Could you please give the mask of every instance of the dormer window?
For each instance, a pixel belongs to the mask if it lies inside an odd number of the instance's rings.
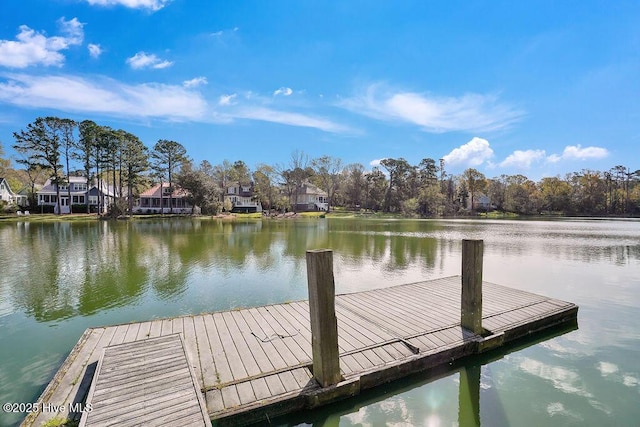
[[[173,189],[170,187],[164,187],[163,189],[163,193],[164,195],[168,195],[171,194]]]

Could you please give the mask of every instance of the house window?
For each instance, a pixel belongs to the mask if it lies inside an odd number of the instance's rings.
[[[75,183],[73,187],[75,191],[86,191],[87,189],[87,184],[81,183]]]
[[[170,187],[163,187],[163,193],[164,195],[168,195],[172,193],[172,188]]]
[[[85,203],[85,199],[84,195],[79,195],[81,196],[75,195],[73,196],[72,197],[73,201],[71,202],[74,204],[83,204]]]
[[[235,187],[229,187],[228,190],[228,194],[235,194]]]
[[[60,185],[59,188],[60,191],[66,191],[68,190],[68,186],[66,185]]]
[[[89,198],[89,203],[92,205],[97,205],[98,203],[98,196],[92,195],[90,195]]]
[[[243,192],[248,192],[250,191],[250,187],[247,187],[243,186],[242,189]]]

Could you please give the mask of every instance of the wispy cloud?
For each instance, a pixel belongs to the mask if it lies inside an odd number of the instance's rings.
[[[27,108],[49,108],[61,111],[84,112],[98,113],[110,116],[119,117],[157,118],[182,121],[187,120],[202,120],[206,117],[207,103],[200,94],[180,86],[151,83],[130,85],[108,78],[99,78],[91,80],[75,76],[36,76],[24,74],[5,75],[5,82],[0,81],[0,102]]]
[[[287,87],[281,87],[273,92],[273,95],[276,96],[281,95],[286,96],[290,96],[293,92],[293,90],[291,88]]]
[[[608,157],[609,152],[606,148],[591,146],[583,148],[580,144],[573,146],[566,146],[562,154],[561,155],[555,154],[550,155],[547,159],[549,162],[554,163],[564,160],[577,160],[600,159]]]
[[[43,33],[39,33],[25,25],[19,27],[20,32],[16,35],[16,40],[0,40],[0,66],[15,68],[24,68],[35,65],[54,66],[62,66],[65,58],[61,51],[65,50],[72,46],[82,44],[84,36],[83,25],[76,18],[66,21],[63,16],[57,22],[63,35],[48,37]]]
[[[380,165],[382,160],[384,160],[384,158],[380,159],[375,159],[369,162],[369,165],[373,167],[381,166]]]
[[[429,94],[395,90],[381,84],[372,84],[363,93],[341,101],[338,105],[351,111],[381,120],[410,123],[421,127],[424,131],[438,133],[453,131],[490,131],[502,129],[507,127],[522,117],[523,112],[503,103],[499,103],[498,97],[494,95],[468,94],[458,97],[437,97]]]
[[[135,9],[148,9],[154,11],[160,10],[168,4],[169,4],[171,0],[86,0],[90,5],[105,6],[112,6],[119,5]]]
[[[161,69],[166,68],[174,64],[172,62],[158,58],[155,54],[148,54],[143,51],[141,51],[132,56],[125,61],[130,65],[132,69],[141,69],[146,68]]]
[[[103,50],[99,44],[94,44],[90,43],[87,47],[89,51],[90,56],[94,58],[97,58],[102,54]]]
[[[311,128],[331,133],[356,133],[353,129],[320,115],[274,109],[265,104],[270,97],[254,96],[253,92],[246,92],[240,100],[236,93],[222,95],[210,104],[196,88],[207,81],[202,76],[176,85],[150,83],[131,85],[103,76],[91,78],[69,75],[48,75],[42,76],[15,73],[0,75],[0,103],[26,108],[46,108],[67,112],[100,114],[112,117],[151,118],[178,121],[213,122],[223,124],[230,124],[238,120],[250,120],[280,124],[289,126]]]
[[[202,76],[187,80],[182,83],[184,87],[189,88],[197,87],[199,86],[208,84],[207,78]]]
[[[486,139],[475,137],[473,139],[459,147],[454,149],[448,154],[442,157],[447,165],[478,166],[490,159],[494,156],[494,153],[490,146],[489,142]]]
[[[498,165],[504,167],[514,167],[522,169],[529,169],[533,163],[541,161],[545,159],[546,154],[545,150],[534,150],[531,149],[527,150],[516,150]]]
[[[219,97],[218,104],[221,106],[226,106],[234,104],[234,100],[237,96],[237,94],[233,93],[235,94],[228,94],[222,95]]]
[[[293,126],[315,128],[326,132],[335,133],[346,133],[351,131],[348,127],[338,124],[327,118],[319,117],[293,112],[281,111],[259,106],[253,106],[239,109],[232,113],[232,117],[276,123]]]
[[[289,88],[280,88],[271,97],[251,91],[223,95],[219,97],[218,102],[219,109],[214,114],[215,120],[219,122],[231,122],[238,119],[268,122],[291,126],[312,128],[331,133],[357,134],[356,130],[316,113],[307,113],[306,110],[310,107],[301,102],[296,104],[295,111],[290,111],[293,107],[285,101],[277,101],[272,97],[277,95],[288,96],[294,91]],[[286,103],[288,108],[281,105]],[[279,104],[278,109],[273,106]]]

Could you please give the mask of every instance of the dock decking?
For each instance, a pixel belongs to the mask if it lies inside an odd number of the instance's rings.
[[[92,410],[83,412],[79,427],[105,427],[111,425],[125,426],[173,427],[191,426],[211,427],[210,419],[206,411],[199,384],[186,354],[181,335],[176,333],[169,335],[106,347],[98,364],[86,404],[91,406]]]
[[[339,362],[342,381],[333,387],[321,388],[312,378],[312,349],[308,301],[302,301],[229,311],[87,329],[40,398],[39,404],[66,405],[85,401],[97,362],[105,347],[174,334],[182,335],[186,352],[204,397],[209,416],[221,422],[227,420],[236,423],[262,420],[307,407],[315,407],[339,398],[355,395],[364,389],[501,345],[534,332],[577,320],[578,307],[574,304],[482,281],[482,326],[489,331],[481,336],[461,328],[461,276],[445,278],[350,294],[337,295],[335,301],[338,331]],[[23,422],[24,426],[41,425],[56,414],[31,412]],[[65,413],[78,420],[80,413]]]

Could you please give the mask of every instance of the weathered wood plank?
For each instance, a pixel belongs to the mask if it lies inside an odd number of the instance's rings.
[[[178,317],[172,319],[172,332],[174,333],[178,333],[183,334],[183,330],[184,326],[183,325],[184,317]]]
[[[137,338],[138,333],[140,328],[140,323],[130,324],[123,340],[124,343],[129,342],[135,341]]]
[[[112,360],[127,373],[106,366],[100,376],[111,384],[99,389],[93,395],[103,399],[108,408],[98,412],[104,421],[147,423],[152,418],[174,426],[194,422],[199,418],[190,412],[189,405],[174,404],[175,399],[185,398],[189,391],[182,379],[191,374],[194,390],[205,389],[206,393],[197,392],[207,413],[222,417],[264,410],[270,416],[303,406],[308,393],[320,392],[310,370],[312,344],[309,305],[306,301],[208,314],[155,320],[96,329],[86,337],[63,373],[57,374],[56,386],[49,386],[40,401],[62,404],[75,400],[89,387],[91,374],[84,375],[85,367],[97,362],[105,347],[121,344],[126,347]],[[461,295],[461,276],[446,278],[336,296],[336,311],[340,374],[350,381],[363,381],[358,387],[345,389],[357,393],[360,387],[369,387],[386,378],[392,379],[413,371],[419,366],[431,366],[473,353],[478,336],[462,328],[460,323]],[[572,304],[483,281],[483,326],[495,333],[504,333],[505,341],[528,334],[531,326],[535,330],[575,318],[578,309]],[[181,364],[172,356],[176,348],[169,342],[172,336],[183,336],[182,350],[187,369],[177,370]],[[145,347],[144,340],[158,336],[155,348],[146,351],[143,361],[134,359]],[[417,355],[397,338],[404,338],[421,351]],[[45,418],[31,416],[25,426],[44,422]],[[118,413],[124,406],[130,413],[125,416]],[[86,377],[82,386],[78,384],[79,375]],[[170,389],[172,398],[162,394]]]
[[[212,351],[209,339],[212,333],[211,333],[210,328],[207,328],[206,321],[208,316],[195,316],[194,321],[195,334],[197,340],[203,387],[218,384],[217,366],[212,355]]]
[[[87,402],[95,405],[93,411],[84,413],[80,422],[81,426],[121,425],[126,426],[145,424],[158,425],[174,421],[177,413],[181,419],[188,419],[194,425],[211,426],[205,407],[195,376],[188,363],[180,335],[175,335],[107,347],[98,365],[95,379],[91,388]],[[158,358],[154,346],[161,346],[163,355],[168,345],[173,349],[172,362],[169,366],[164,361],[164,357]],[[123,363],[123,357],[132,359],[132,363]],[[141,372],[141,367],[147,370]]]
[[[162,321],[160,320],[153,320],[151,324],[149,335],[150,338],[159,337],[161,334],[162,325]]]
[[[147,321],[141,323],[139,328],[138,333],[136,336],[136,340],[140,340],[145,339],[150,337],[150,334],[151,322]]]
[[[232,338],[225,324],[222,313],[214,313],[211,315],[205,317],[212,319],[215,324],[215,327],[221,342],[222,348],[224,349],[234,380],[239,380],[248,376],[249,375]]]
[[[296,357],[298,363],[311,362],[311,355],[310,351],[311,347],[310,341],[304,337],[311,332],[307,332],[303,334],[296,330],[288,324],[283,327],[279,320],[280,318],[273,308],[259,307],[255,310],[260,316],[264,325],[265,333],[272,329],[273,333],[266,336],[267,339],[277,338],[278,335],[285,338],[274,339],[274,344],[279,341],[285,345],[290,353]]]
[[[200,355],[198,348],[198,343],[196,337],[194,321],[194,316],[188,316],[183,318],[183,334],[185,350],[187,357],[191,364],[200,387],[204,387],[204,384],[202,375]]]
[[[213,389],[206,392],[206,402],[207,410],[209,414],[211,413],[220,411],[224,409],[224,403],[222,399],[222,395],[221,391],[217,389]]]

